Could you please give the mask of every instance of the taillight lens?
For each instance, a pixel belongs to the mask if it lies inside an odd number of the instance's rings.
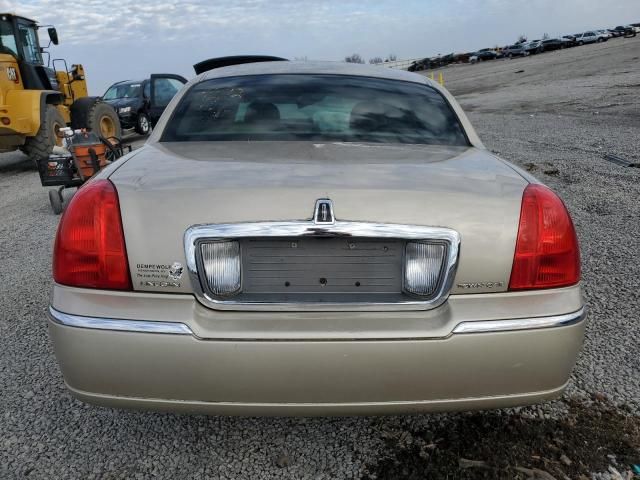
[[[115,187],[109,180],[100,179],[91,181],[78,190],[72,199],[60,221],[55,242],[53,264],[53,276],[57,283],[76,287],[125,290],[132,290],[118,197]]]
[[[523,195],[517,241],[509,287],[510,290],[539,289],[569,286],[580,281],[580,259],[578,242],[574,227],[565,205],[555,193],[543,185],[531,184],[525,190]]]

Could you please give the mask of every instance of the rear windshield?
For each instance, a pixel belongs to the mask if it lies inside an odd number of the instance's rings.
[[[469,145],[456,115],[440,93],[429,86],[408,82],[354,76],[293,74],[247,76],[207,80],[195,85],[184,95],[167,124],[160,140],[166,142],[197,141],[325,141]]]

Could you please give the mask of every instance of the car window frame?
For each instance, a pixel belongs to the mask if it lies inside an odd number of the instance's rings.
[[[162,130],[158,136],[157,143],[174,143],[163,139],[168,126],[173,120],[178,108],[192,89],[201,83],[208,81],[219,79],[228,80],[238,78],[281,75],[294,76],[299,76],[320,75],[330,77],[351,77],[378,80],[385,80],[409,84],[431,89],[440,96],[445,105],[449,108],[450,112],[458,123],[466,144],[459,146],[469,148],[474,146],[465,127],[465,123],[460,117],[450,101],[440,90],[426,82],[417,82],[401,79],[387,78],[369,75],[363,75],[339,73],[305,72],[292,72],[290,73],[255,73],[243,75],[235,75],[207,78],[205,77],[187,86],[175,105],[173,105],[169,116],[162,126]],[[389,145],[402,145],[398,143],[389,143]],[[349,143],[364,143],[362,142],[346,142]],[[414,144],[417,145],[432,145],[430,144]],[[318,143],[318,140],[308,142]]]

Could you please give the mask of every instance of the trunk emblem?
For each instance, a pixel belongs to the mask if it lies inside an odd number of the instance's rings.
[[[333,205],[331,199],[320,199],[316,201],[314,216],[313,220],[315,224],[334,224],[335,219],[333,209]]]

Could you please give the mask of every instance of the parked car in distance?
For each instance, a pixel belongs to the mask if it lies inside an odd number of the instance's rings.
[[[634,28],[635,33],[640,33],[640,23],[634,23],[632,24],[628,25]]]
[[[492,49],[485,48],[478,51],[471,55],[477,57],[477,60],[480,61],[492,60],[497,58],[497,53]]]
[[[613,37],[613,35],[608,30],[600,29],[595,31],[598,33],[603,36],[602,37],[607,39],[607,40]]]
[[[523,44],[514,44],[504,48],[503,51],[505,57],[512,58],[517,56],[524,57],[530,55]]]
[[[541,44],[542,51],[550,51],[562,49],[565,47],[565,41],[564,43],[561,39],[555,38],[550,38],[552,39],[547,39],[542,41]]]
[[[57,230],[53,262],[54,282],[48,321],[53,345],[67,388],[79,399],[101,405],[215,414],[296,415],[372,414],[498,408],[540,402],[562,394],[583,341],[586,314],[581,292],[578,240],[568,211],[559,197],[531,175],[488,152],[452,94],[423,75],[368,65],[340,63],[269,61],[210,69],[231,62],[214,58],[196,71],[202,72],[177,94],[143,147],[101,171],[72,198]]]
[[[578,45],[582,45],[592,43],[600,43],[608,40],[609,37],[599,32],[594,30],[595,31],[588,31],[583,33],[576,37],[576,41]]]
[[[631,37],[635,37],[636,35],[636,31],[634,27],[630,26],[616,26],[615,28],[610,31],[615,33],[618,36]]]
[[[533,55],[534,54],[541,53],[543,50],[542,45],[542,41],[540,40],[533,40],[525,44],[525,49],[528,53]]]
[[[571,35],[566,35],[562,36],[561,40],[564,44],[565,48],[573,47],[577,45],[576,38],[575,36]]]
[[[151,77],[158,79],[154,82],[155,90],[151,90],[152,83],[150,79],[146,79],[138,81],[120,81],[110,86],[102,97],[103,101],[113,106],[119,117],[122,128],[127,129],[134,128],[138,134],[143,135],[150,133],[151,129],[155,124],[164,110],[160,105],[166,106],[176,93],[180,90],[187,80],[181,76],[169,74],[155,74]],[[156,99],[156,107],[152,108],[150,103],[152,92]]]

